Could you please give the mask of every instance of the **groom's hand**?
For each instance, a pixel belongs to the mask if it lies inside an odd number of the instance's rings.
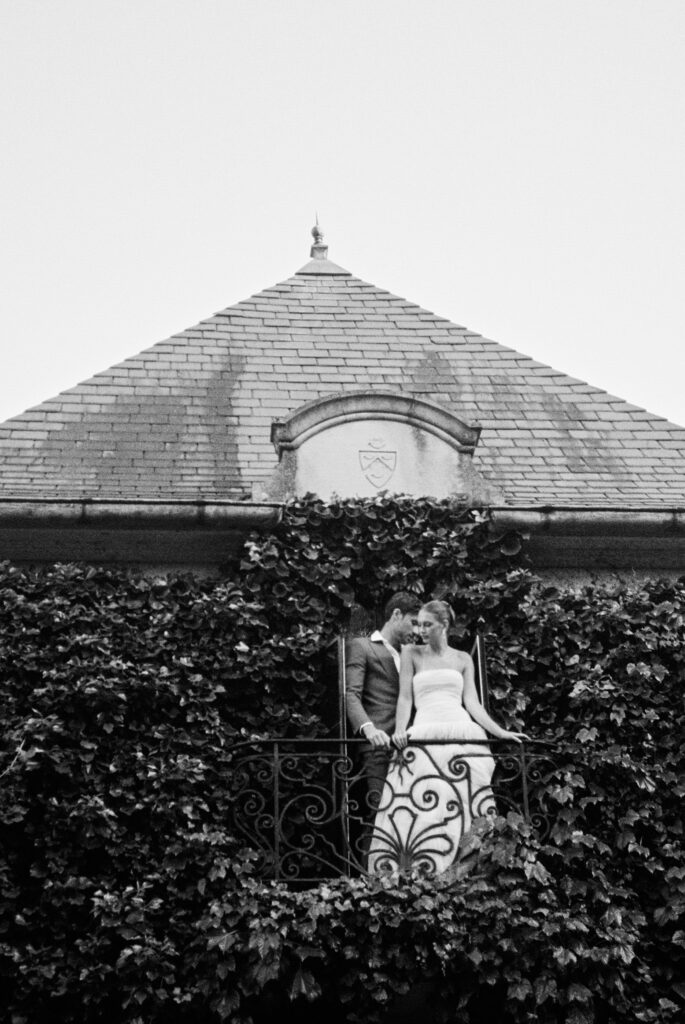
[[[362,730],[364,737],[375,747],[390,747],[390,736],[384,731],[377,728],[371,724],[367,724]]]

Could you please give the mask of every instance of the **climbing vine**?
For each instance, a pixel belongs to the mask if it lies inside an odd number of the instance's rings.
[[[555,588],[538,581],[526,566],[522,537],[498,534],[486,515],[441,502],[386,498],[324,503],[311,497],[286,506],[281,523],[268,535],[253,535],[220,576],[146,575],[75,564],[31,570],[0,566],[0,974],[4,993],[0,1019],[17,1024],[88,1024],[98,1021],[182,1024],[200,1019],[261,1022],[295,1007],[301,1019],[380,1021],[399,997],[420,1000],[418,1015],[469,1022],[676,1022],[685,1010],[685,865],[682,818],[685,745],[679,725],[685,711],[685,579]],[[486,636],[493,716],[555,745],[557,765],[539,793],[554,823],[544,842],[515,815],[482,825],[471,835],[476,867],[448,879],[333,880],[305,892],[259,881],[251,852],[229,829],[231,745],[246,735],[315,735],[328,729],[331,642],[357,615],[372,622],[385,598],[397,588],[447,599],[456,610],[456,641],[468,647],[477,629]]]

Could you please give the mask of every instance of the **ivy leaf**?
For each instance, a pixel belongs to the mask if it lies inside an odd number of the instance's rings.
[[[563,967],[576,962],[577,958],[573,952],[564,948],[554,950],[553,954],[554,958],[559,965]]]
[[[521,535],[511,530],[500,542],[500,549],[503,554],[510,557],[517,555],[521,551],[522,545]]]
[[[584,985],[577,983],[572,983],[567,990],[567,997],[569,1001],[588,1002],[592,997],[592,992]]]
[[[312,1002],[320,996],[322,991],[319,984],[311,973],[303,968],[299,968],[294,977],[289,990],[289,996],[291,1000],[301,997],[304,997],[307,1001]]]
[[[537,979],[535,983],[535,997],[538,1005],[542,1003],[547,999],[551,997],[556,997],[557,993],[557,985],[555,979],[548,977]]]
[[[514,999],[521,1001],[525,1000],[533,991],[531,984],[527,979],[523,979],[509,986],[507,992],[508,997]]]

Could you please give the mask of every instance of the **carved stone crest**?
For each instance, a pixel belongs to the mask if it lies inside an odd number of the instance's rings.
[[[391,479],[397,466],[397,450],[387,450],[385,440],[375,437],[368,442],[368,448],[359,450],[359,460],[362,471],[368,482],[378,489],[384,487]]]

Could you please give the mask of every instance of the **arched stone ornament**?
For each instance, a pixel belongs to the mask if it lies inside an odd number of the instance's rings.
[[[266,489],[268,498],[280,500],[312,492],[325,499],[336,497],[371,497],[383,492],[440,498],[453,497],[470,504],[488,503],[494,499],[487,484],[473,467],[472,458],[481,428],[467,425],[442,406],[414,396],[385,391],[367,390],[324,397],[305,404],[285,419],[272,424],[271,438],[279,457],[279,465]]]

